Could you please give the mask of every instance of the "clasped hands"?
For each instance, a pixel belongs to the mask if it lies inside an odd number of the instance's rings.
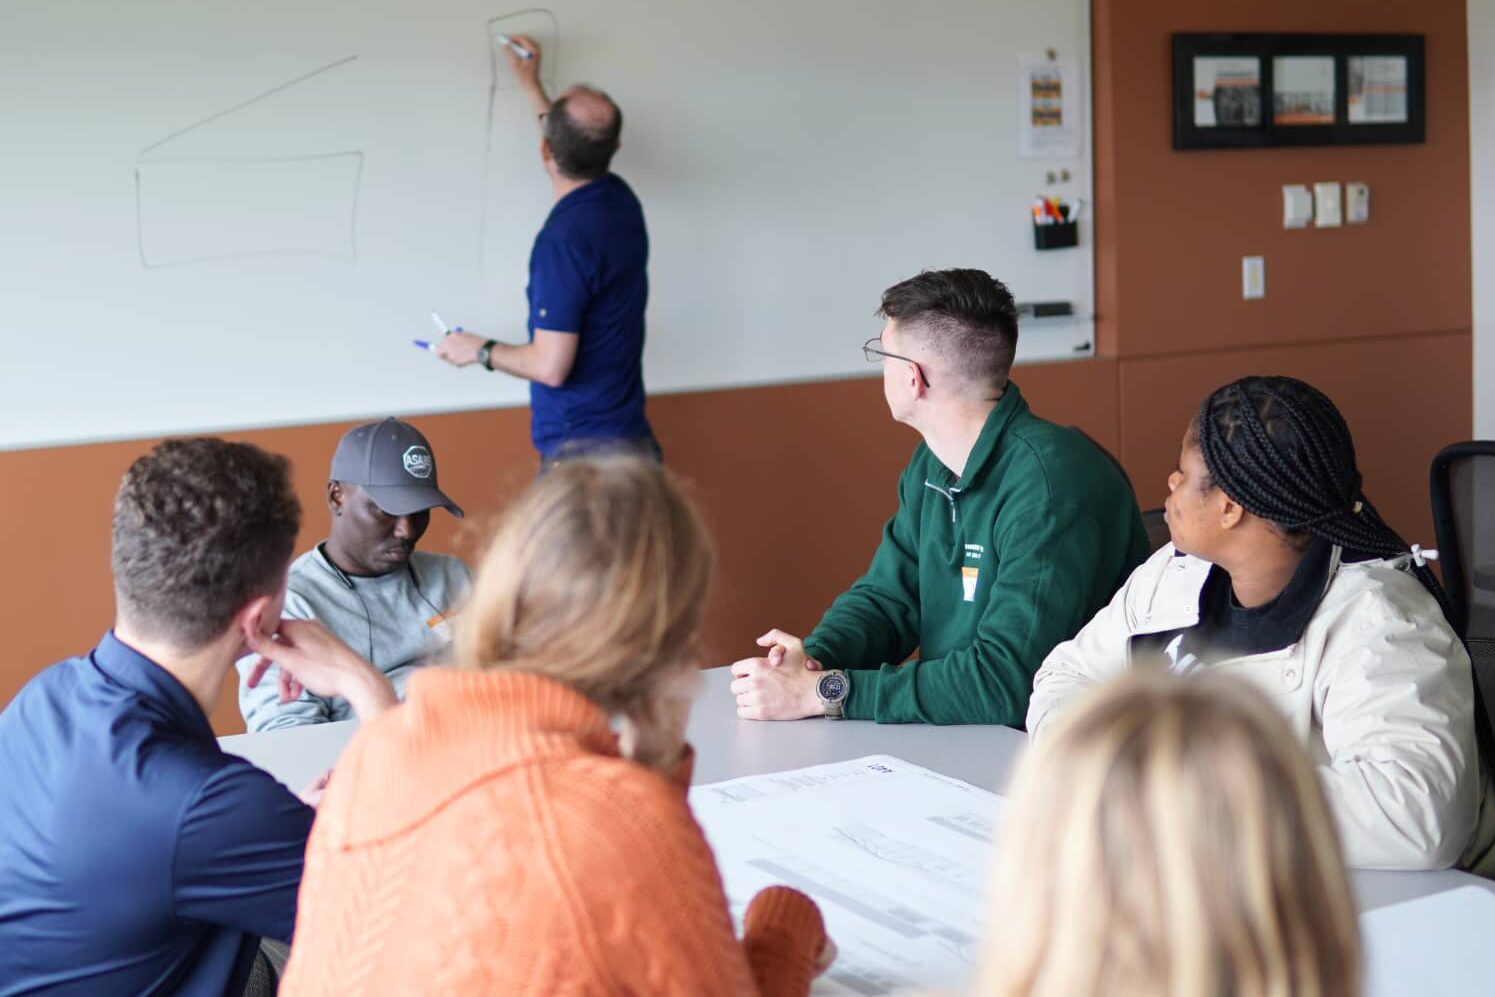
[[[745,719],[766,720],[785,720],[824,715],[825,709],[816,692],[822,664],[807,655],[801,638],[775,628],[757,639],[756,643],[767,650],[765,655],[736,661],[730,666],[734,677],[730,687],[736,699],[738,716]]]

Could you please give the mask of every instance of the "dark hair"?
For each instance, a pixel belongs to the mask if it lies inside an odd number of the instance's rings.
[[[571,179],[594,180],[607,175],[612,158],[618,149],[622,125],[622,112],[606,93],[587,87],[585,92],[600,98],[612,109],[611,119],[601,125],[582,125],[571,115],[569,102],[572,96],[566,94],[553,102],[544,122],[544,135],[561,174]]]
[[[1204,401],[1193,427],[1211,481],[1251,514],[1270,522],[1289,539],[1321,538],[1352,552],[1379,557],[1403,555],[1410,551],[1406,542],[1382,518],[1363,492],[1350,431],[1340,412],[1326,395],[1304,382],[1288,377],[1248,376],[1219,388]],[[1413,565],[1414,571],[1448,615],[1446,597],[1434,574],[1424,565]]]
[[[213,438],[169,439],[130,465],[114,501],[112,567],[121,612],[146,633],[184,649],[200,648],[226,630],[235,612],[254,597],[279,590],[300,524],[300,507],[291,483],[289,461],[250,445]]]
[[[992,388],[1004,388],[1010,373],[1018,336],[1017,312],[1013,297],[1005,285],[982,270],[968,269],[924,271],[885,290],[878,314],[898,322],[900,331],[909,332],[950,362],[951,372]]]

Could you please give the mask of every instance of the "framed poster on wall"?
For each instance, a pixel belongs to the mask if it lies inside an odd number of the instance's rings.
[[[1425,141],[1424,96],[1424,37],[1418,35],[1233,34],[1174,34],[1173,39],[1174,146],[1175,150],[1306,145],[1418,143]]]

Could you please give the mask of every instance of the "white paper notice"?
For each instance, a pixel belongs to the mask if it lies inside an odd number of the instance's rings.
[[[1077,63],[1036,57],[1020,57],[1019,102],[1019,156],[1025,159],[1057,159],[1077,157],[1081,151],[1082,134],[1080,121],[1081,101]]]
[[[779,883],[801,890],[816,901],[840,953],[834,965],[815,985],[813,993],[873,995],[964,986],[974,968],[985,932],[988,868],[993,852],[994,825],[1000,823],[1003,801],[994,794],[889,756],[871,756],[855,760],[692,787],[689,801],[713,848],[737,923],[755,893]]]

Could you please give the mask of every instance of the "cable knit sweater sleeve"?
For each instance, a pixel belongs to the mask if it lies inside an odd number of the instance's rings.
[[[736,939],[722,883],[710,850],[678,784],[629,763],[613,760],[608,763],[567,765],[540,776],[553,784],[538,793],[540,822],[549,826],[556,881],[570,910],[582,951],[576,955],[593,963],[593,979],[608,981],[608,990],[668,995],[705,993],[783,995],[807,995],[825,935],[818,907],[806,896],[783,886],[765,890],[749,905],[742,942]]]

